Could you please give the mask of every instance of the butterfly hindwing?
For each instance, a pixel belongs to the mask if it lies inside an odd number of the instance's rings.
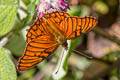
[[[72,39],[77,37],[80,36],[81,33],[85,33],[89,31],[94,27],[95,27],[96,23],[97,25],[97,21],[94,17],[90,16],[87,16],[79,18],[80,17],[76,17],[72,16],[74,17],[68,17],[63,21],[61,22],[60,27],[65,27],[62,29],[67,39]]]
[[[36,39],[32,40],[28,43],[27,43],[25,51],[22,57],[19,59],[18,64],[18,70],[20,71],[24,71],[30,68],[31,68],[42,61],[54,52],[58,45],[56,41],[50,39],[50,36],[41,36]]]

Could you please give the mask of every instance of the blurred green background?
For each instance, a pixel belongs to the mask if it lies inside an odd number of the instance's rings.
[[[79,52],[75,52],[70,49],[66,58],[64,62],[63,67],[65,75],[61,77],[62,71],[58,73],[61,73],[57,76],[53,76],[53,72],[55,69],[59,59],[60,59],[61,47],[56,50],[55,53],[35,67],[23,72],[18,72],[16,68],[17,63],[18,59],[24,52],[26,36],[27,31],[26,31],[36,18],[37,14],[36,9],[37,4],[39,4],[40,0],[0,0],[0,80],[56,80],[57,78],[60,80],[120,80],[120,0],[68,0],[68,1],[70,5],[70,10],[66,11],[72,16],[93,16],[97,17],[98,21],[98,24],[93,30],[86,34],[82,35],[76,39],[72,40],[70,44],[72,49],[79,51]],[[86,57],[82,57],[80,53],[94,57],[91,59],[87,59]]]

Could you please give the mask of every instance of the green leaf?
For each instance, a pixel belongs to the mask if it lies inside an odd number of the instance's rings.
[[[105,3],[102,1],[96,1],[93,5],[94,10],[99,13],[103,15],[106,15],[109,11],[109,6]]]
[[[27,17],[27,23],[31,22],[36,11],[35,8],[36,8],[35,5],[36,7],[35,1],[31,1],[31,2],[27,7],[28,14]]]
[[[23,1],[25,5],[29,5],[30,4],[30,0],[21,0]]]
[[[0,80],[16,80],[16,70],[14,65],[10,59],[10,57],[5,53],[5,49],[4,48],[0,48]]]
[[[23,54],[25,48],[25,44],[26,44],[24,39],[21,33],[17,34],[18,35],[14,34],[5,46],[5,47],[11,51],[14,55],[19,57],[20,56]]]
[[[81,6],[74,6],[70,7],[70,10],[68,10],[68,13],[73,16],[79,16],[81,12],[80,7]]]
[[[16,13],[18,6],[18,0],[0,0],[0,36],[2,36],[9,32],[13,27],[14,25]]]
[[[37,69],[33,68],[29,70],[18,77],[17,80],[32,80],[32,76],[35,74],[36,70]]]

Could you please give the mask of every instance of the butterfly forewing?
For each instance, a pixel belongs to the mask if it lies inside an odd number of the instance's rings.
[[[97,19],[96,18],[91,16],[87,16],[79,18],[80,17],[71,16],[68,14],[64,12],[54,12],[50,14],[46,14],[45,17],[47,19],[50,21],[54,22],[54,23],[59,25],[60,26],[56,26],[60,31],[64,33],[65,37],[68,39],[72,39],[77,37],[80,36],[81,33],[86,33],[90,31],[94,26],[95,28],[95,26],[97,23]]]
[[[45,23],[42,22],[42,18],[41,20],[38,16],[37,19],[34,23],[30,28],[28,31],[27,35],[27,39],[26,42],[30,42],[31,40],[35,39],[40,36],[47,35],[49,34],[47,28],[46,29]]]
[[[49,19],[55,23],[60,24],[62,22],[60,21],[66,20],[64,19],[70,16],[68,13],[62,12],[52,12],[54,13],[46,14],[43,16],[47,19]]]

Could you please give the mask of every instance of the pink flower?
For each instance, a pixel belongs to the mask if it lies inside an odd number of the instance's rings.
[[[68,8],[69,10],[69,5],[67,1],[63,0],[41,0],[39,5],[38,5],[36,9],[38,13],[38,15],[40,18],[44,15],[42,14],[50,13],[58,11],[62,11],[66,12],[67,10]]]

